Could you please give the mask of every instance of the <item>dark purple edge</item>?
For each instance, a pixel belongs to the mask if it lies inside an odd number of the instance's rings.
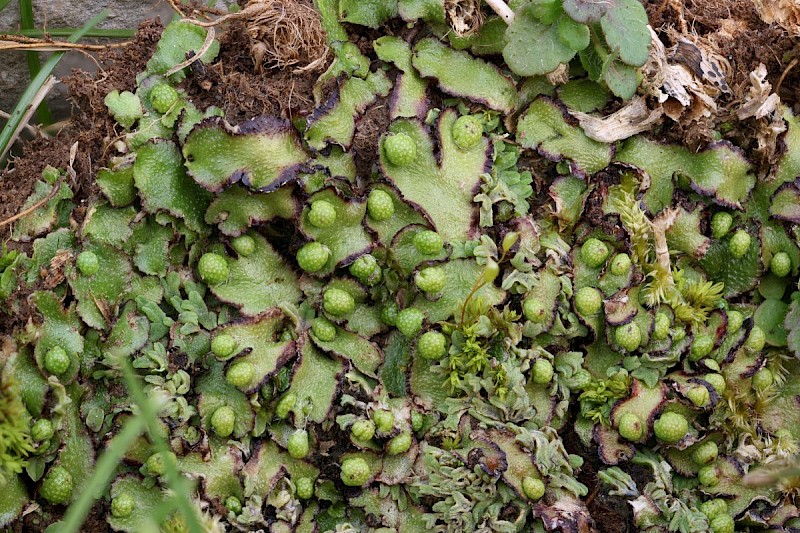
[[[209,289],[214,296],[222,302],[226,304],[230,305],[240,311],[245,319],[257,317],[273,308],[269,308],[261,311],[253,315],[244,314],[242,311],[244,304],[227,299],[218,294],[215,290],[215,286],[209,286]],[[299,268],[297,268],[278,253],[272,245],[260,233],[256,232],[258,238],[262,239],[271,252],[280,258],[283,262],[285,267],[289,269],[298,279],[305,273],[301,271],[298,272]],[[229,258],[236,261],[243,259],[245,259],[240,257],[235,259]]]
[[[594,426],[592,433],[592,439],[598,446],[598,456],[604,464],[614,466],[633,457],[635,450],[633,443],[625,442],[617,431],[599,424]],[[616,449],[617,454],[612,454],[610,449],[613,445]]]
[[[321,105],[314,109],[307,119],[305,133],[317,122],[328,115],[341,101],[340,97],[341,87],[351,78],[341,76],[337,81],[327,100]],[[371,100],[361,105],[354,107],[354,113],[353,118],[354,126],[352,134],[349,139],[344,145],[335,141],[329,137],[325,137],[323,141],[326,144],[334,144],[341,147],[342,149],[347,150],[351,147],[353,140],[359,121],[368,108],[374,104],[382,94],[375,92]],[[313,148],[309,147],[312,151],[317,152]]]
[[[257,216],[248,215],[248,224],[242,231],[236,231],[224,230],[219,226],[226,221],[220,220],[221,211],[217,215],[212,222],[207,222],[208,224],[217,226],[222,234],[227,237],[231,238],[240,236],[246,233],[250,229],[254,229],[258,226],[269,222],[275,218],[281,218],[276,216],[264,219],[256,217]],[[294,195],[290,197],[293,203],[294,217],[298,217],[300,214],[300,202],[298,202]],[[258,192],[243,187],[242,191],[249,196],[255,196]],[[212,202],[212,204],[217,201],[216,197]]]
[[[266,374],[263,379],[250,388],[242,391],[246,394],[253,394],[259,391],[261,387],[281,370],[292,358],[296,353],[295,341],[289,341],[281,354],[276,361],[276,369]],[[236,360],[233,358],[226,363],[226,368]]]
[[[260,468],[261,456],[263,451],[268,444],[271,443],[279,449],[281,449],[279,445],[271,439],[258,439],[258,441],[255,445],[250,457],[241,469],[240,472],[246,476],[249,475],[256,475]],[[270,483],[270,492],[274,487],[280,478],[287,475],[288,471],[284,465],[281,465],[276,476]]]
[[[320,120],[324,116],[328,114],[340,101],[340,97],[341,87],[344,81],[344,76],[338,78],[329,95],[325,102],[315,108],[307,118],[306,127],[306,133],[311,125]]]
[[[709,143],[706,147],[692,155],[696,155],[704,152],[716,150],[728,149],[733,155],[737,156],[749,166],[748,172],[752,168],[752,164],[745,156],[744,150],[737,146],[726,140],[720,140]],[[690,179],[690,186],[693,191],[703,196],[709,197],[717,204],[731,209],[742,210],[741,202],[732,202],[718,196],[716,192],[709,189],[705,189],[700,186],[692,179]],[[758,180],[755,177],[753,185],[746,192],[744,196],[746,198],[755,186]]]
[[[446,115],[457,114],[456,110],[450,109],[444,109],[437,118],[436,129],[433,139],[434,153],[437,163],[441,169],[444,145],[443,138],[444,133],[442,123]],[[486,139],[486,148],[484,151],[484,164],[478,176],[478,180],[469,192],[473,198],[480,192],[482,184],[481,176],[485,173],[490,173],[493,167],[493,154],[494,148],[490,138],[482,137],[482,141]],[[478,226],[479,220],[479,211],[477,203],[473,201],[470,206],[471,210],[470,224],[470,228],[468,232],[468,237],[473,239],[479,236],[480,230]]]
[[[405,198],[400,189],[393,180],[390,173],[383,160],[382,151],[382,140],[386,137],[387,133],[383,133],[378,142],[379,168],[385,184],[393,189],[399,199],[403,202],[409,205],[423,217],[429,223],[431,228],[435,228],[432,219],[428,214],[420,205]],[[416,119],[401,119],[412,123],[420,128],[424,134],[428,136],[431,141],[435,159],[439,164],[439,159],[436,155],[437,151],[437,139],[431,135],[431,129],[421,121]]]
[[[324,268],[317,272],[309,273],[305,273],[312,277],[319,278],[324,278],[330,275],[338,268],[349,265],[359,257],[368,253],[375,249],[375,243],[342,258],[329,269]],[[366,198],[355,196],[350,197],[332,185],[327,185],[309,196],[315,196],[325,191],[331,191],[338,198],[347,204],[351,203],[366,204]],[[305,208],[301,208],[297,214],[298,220],[297,227],[304,238],[309,242],[315,240],[307,231],[302,220]],[[368,235],[372,235],[371,230],[366,223],[367,216],[366,211],[361,223]],[[367,288],[363,289],[368,292]],[[337,323],[335,320],[331,320]]]
[[[224,324],[219,326],[212,331],[212,335],[229,327],[236,326],[240,326],[244,327],[258,323],[262,321],[278,317],[284,315],[283,311],[278,307],[271,307],[255,315],[239,317]],[[235,357],[235,355],[224,361],[226,363]]]
[[[361,372],[370,377],[375,378],[377,373],[384,361],[385,357],[383,352],[379,346],[374,342],[348,330],[347,331],[351,334],[361,338],[373,346],[376,351],[379,355],[379,362],[375,370],[370,373],[357,368],[354,361],[345,353],[332,347],[326,348],[322,346],[322,341],[319,341],[309,336],[308,337],[318,349],[333,356],[338,360],[342,361],[346,365],[351,365],[356,368]]]
[[[336,407],[333,402],[333,399],[342,391],[342,380],[344,376],[350,369],[353,365],[351,361],[347,360],[337,359],[342,364],[341,369],[336,375],[338,385],[333,394],[333,397],[328,412],[326,412],[325,419]],[[297,358],[297,367],[302,361],[302,349],[305,344],[311,340],[309,333],[307,331],[296,340],[298,360]],[[328,353],[321,349],[314,342],[316,350],[318,349],[324,353]],[[293,366],[292,373],[292,378],[294,375],[295,369]]]
[[[430,100],[428,96],[428,89],[426,85],[422,100],[416,102],[415,109],[415,117],[401,117],[397,111],[397,107],[402,86],[406,80],[407,73],[400,71],[397,75],[389,100],[390,117],[393,119],[402,118],[415,118],[423,121],[430,107]]]
[[[368,191],[381,187],[388,189],[391,193],[395,195],[397,201],[408,205],[422,217],[428,224],[427,229],[432,229],[434,226],[428,215],[416,203],[406,200],[399,189],[390,178],[384,176],[383,181],[375,181],[372,187],[367,191],[365,191],[365,197],[368,196]],[[365,216],[363,224],[365,228],[376,241],[384,242],[379,237],[378,230],[370,225],[368,216]],[[404,226],[393,235],[388,244],[392,244],[395,238],[406,226]],[[449,244],[445,242],[445,247]],[[412,223],[411,225],[416,225]]]
[[[720,309],[714,309],[710,314],[709,319],[714,315],[721,315],[721,324],[717,328],[714,333],[714,350],[720,347],[725,337],[728,322],[728,318],[727,314],[724,310]],[[708,323],[708,320],[705,322]]]
[[[561,154],[557,154],[549,152],[543,149],[540,144],[536,146],[526,146],[525,142],[520,142],[519,145],[525,149],[535,150],[540,155],[553,162],[567,161],[570,171],[575,176],[581,178],[587,179],[591,176],[573,160],[567,159]],[[530,106],[535,102],[540,99],[560,111],[565,122],[569,126],[575,128],[579,128],[579,123],[569,112],[567,107],[560,101],[546,95],[538,95],[531,103],[519,119],[520,120],[524,119]],[[607,145],[609,149],[609,165],[614,163],[614,158],[616,154],[616,143],[612,143]],[[516,132],[515,136],[520,136],[524,138],[524,136]]]
[[[690,383],[704,386],[709,392],[710,398],[710,407],[713,408],[716,406],[720,399],[720,395],[712,385],[700,377],[696,377],[688,376],[687,382]]]
[[[695,253],[687,254],[697,260],[702,259],[706,254],[712,243],[712,239],[701,232],[700,227],[703,217],[702,218],[703,213],[708,211],[703,211],[704,207],[699,204],[699,202],[692,202],[684,198],[678,198],[677,202],[684,216],[693,216],[696,211],[700,210],[701,212],[694,227],[698,234],[702,236],[705,240],[695,251]],[[678,216],[682,216],[680,212]],[[669,233],[670,229],[666,231]]]
[[[236,126],[231,125],[222,117],[211,117],[204,119],[192,128],[182,146],[186,146],[195,132],[205,129],[219,128],[229,136],[289,134],[296,147],[301,151],[305,151],[299,142],[297,134],[290,122],[270,115],[262,115],[248,120]],[[199,181],[184,163],[186,174],[199,185],[210,192],[220,192],[232,184],[241,181],[245,186],[250,186],[249,176],[250,172],[244,168],[236,170],[227,178],[216,184]],[[299,170],[305,166],[302,162],[284,168],[276,179],[266,186],[256,190],[260,192],[271,192],[279,188],[295,178]],[[183,157],[182,147],[178,149]]]
[[[615,328],[632,322],[638,313],[638,302],[633,301],[629,294],[631,287],[627,287],[621,289],[609,298],[604,300],[603,307],[603,313],[606,321]],[[616,303],[617,298],[628,297],[628,304],[626,304],[620,309],[625,309],[632,305],[630,310],[632,311],[629,315],[621,318],[612,320],[609,316],[606,308],[609,303]]]
[[[208,483],[205,475],[198,475],[199,478],[202,492],[210,502],[216,512],[221,514],[224,516],[228,511],[223,502],[215,497],[211,496],[208,491]],[[225,449],[224,453],[232,456],[233,460],[234,475],[236,475],[240,472],[244,466],[243,453],[239,448],[232,446]],[[204,456],[203,458],[204,462],[208,462]]]
[[[644,428],[644,432],[642,438],[639,442],[643,443],[647,440],[652,432],[652,426],[656,417],[661,411],[667,401],[667,391],[663,381],[659,381],[658,387],[661,393],[662,397],[661,401],[650,413],[647,420],[643,420]],[[626,399],[622,401],[618,401],[612,408],[609,418],[613,421],[618,408],[626,403],[636,401],[639,391],[645,386],[638,380],[633,380],[631,390],[630,396]]]
[[[770,197],[770,207],[769,211],[771,217],[780,220],[789,222],[795,224],[800,224],[800,207],[797,207],[798,213],[796,217],[779,215],[772,212],[772,204],[776,196],[786,190],[791,189],[800,204],[800,178],[796,178],[793,182],[788,182],[781,185]]]
[[[507,455],[493,439],[493,434],[498,433],[507,433],[504,431],[490,428],[489,432],[479,429],[475,429],[470,433],[469,438],[474,441],[478,442],[489,448],[499,456],[501,462],[497,470],[492,471],[484,464],[480,464],[481,468],[486,474],[496,478],[501,477],[506,478],[505,475],[508,469],[508,460]],[[468,458],[462,458],[465,464],[469,464]],[[513,439],[516,436],[512,435],[507,435]],[[513,488],[513,484],[508,484]]]
[[[474,57],[463,51],[455,50],[432,37],[427,37],[417,43],[412,51],[412,64],[422,78],[434,80],[443,93],[456,97],[462,98],[485,106],[490,109],[501,112],[507,115],[514,112],[514,107],[508,109],[490,105],[488,98],[482,98],[472,95],[463,94],[458,92],[453,88],[448,86],[443,86],[439,78],[433,75],[425,75],[416,65],[418,54],[417,46],[426,41],[430,41],[450,50],[452,52],[461,55],[467,55],[470,59],[478,61],[494,69],[498,75],[510,82],[516,94],[517,89],[516,84],[513,79],[506,75],[495,65],[480,58]]]
[[[412,465],[412,468],[402,477],[397,476],[393,477],[384,476],[383,460],[381,462],[381,471],[375,476],[374,480],[387,485],[395,485],[403,483],[405,480],[409,480],[413,475],[413,466],[419,454],[419,444],[412,431],[412,444],[407,452],[392,457],[404,457],[409,458]]]

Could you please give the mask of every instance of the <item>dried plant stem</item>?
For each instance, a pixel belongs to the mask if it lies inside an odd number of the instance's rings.
[[[74,28],[67,28],[59,27],[59,28],[37,29],[39,28],[14,30],[6,30],[2,37],[13,36],[22,36],[32,38],[63,37],[72,35],[78,29]],[[84,38],[121,39],[130,39],[136,36],[136,31],[132,29],[95,29],[85,34]]]
[[[33,29],[35,25],[32,0],[19,0],[20,16],[20,21],[22,29]],[[41,69],[41,60],[37,51],[27,51],[26,56],[29,71],[30,79],[34,79]],[[46,125],[52,122],[52,114],[47,103],[42,103],[37,110],[36,114],[39,122]]]
[[[197,61],[201,59],[213,43],[215,36],[215,31],[214,27],[209,27],[206,33],[206,36],[203,44],[199,50],[190,58],[184,61],[170,69],[164,75],[169,76],[178,72]],[[194,23],[192,20],[184,19],[184,21]]]
[[[258,11],[252,7],[254,6],[248,6],[248,7],[238,12],[228,14],[207,22],[199,21],[184,17],[183,21],[192,23],[198,26],[206,28],[218,26],[219,25],[230,20],[246,19]]]
[[[41,135],[46,138],[50,138],[50,134],[45,132],[44,130],[38,129],[28,123],[24,124],[22,129],[27,130],[30,134],[34,135]],[[0,118],[7,119],[11,118],[10,114],[0,110]]]
[[[10,224],[32,212],[44,205],[55,196],[55,194],[61,189],[61,182],[57,182],[49,194],[44,198],[34,204],[30,207],[20,212],[19,213],[0,222],[0,227]]]
[[[507,4],[502,0],[486,0],[486,4],[490,7],[509,25],[513,23],[515,19],[515,14]]]
[[[115,43],[96,45],[81,43],[73,43],[62,41],[55,41],[44,39],[39,39],[17,35],[5,34],[0,34],[0,51],[7,50],[23,50],[47,52],[65,51],[72,50],[99,51],[114,48],[119,48],[129,45],[130,41]]]
[[[173,10],[174,11],[183,18],[186,18],[186,14],[183,11],[175,1],[176,0],[168,0],[168,2]]]
[[[794,58],[787,66],[782,73],[779,79],[776,84],[774,93],[779,95],[781,86],[786,77],[789,73],[798,63],[798,59]]]
[[[228,21],[245,19],[247,27],[247,32],[251,39],[251,51],[257,68],[265,62],[274,68],[283,68],[297,65],[294,72],[306,72],[324,67],[329,54],[325,33],[314,9],[300,2],[287,4],[274,0],[253,0],[241,11],[225,15],[211,21],[205,22],[189,19],[183,20],[205,28],[212,28]]]
[[[5,125],[0,133],[0,160],[3,159],[24,126],[49,90],[55,82],[51,74],[63,55],[61,51],[53,53],[42,66],[23,93]],[[90,20],[78,31],[69,37],[68,42],[74,43],[81,39],[86,33],[90,31],[101,21],[108,16],[108,11],[104,10]]]
[[[199,16],[210,20],[210,15],[221,15],[225,13],[225,11],[207,6],[197,5],[199,2],[193,2],[192,5],[183,5],[180,1],[172,0],[166,0],[172,9],[174,11],[182,18],[191,18],[195,16]]]
[[[659,270],[666,276],[667,285],[674,286],[674,280],[672,274],[671,264],[668,245],[666,237],[666,232],[675,222],[678,213],[677,209],[671,208],[663,211],[652,223],[654,238],[654,249]]]

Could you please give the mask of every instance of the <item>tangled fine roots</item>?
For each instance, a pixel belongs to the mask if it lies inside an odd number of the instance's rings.
[[[244,12],[251,14],[247,17],[247,32],[251,40],[251,52],[257,68],[261,68],[266,64],[269,68],[280,69],[293,67],[296,72],[308,72],[322,69],[325,65],[329,51],[319,15],[308,0],[250,0]]]
[[[479,30],[483,23],[484,18],[480,6],[480,0],[445,0],[445,11],[450,25],[459,36],[463,36],[471,34]]]

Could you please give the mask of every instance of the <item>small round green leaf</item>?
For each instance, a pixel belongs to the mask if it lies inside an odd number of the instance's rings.
[[[562,16],[558,21],[556,25],[558,37],[562,44],[575,51],[580,51],[589,46],[590,40],[590,33],[589,28],[585,25],[577,22],[566,16]]]

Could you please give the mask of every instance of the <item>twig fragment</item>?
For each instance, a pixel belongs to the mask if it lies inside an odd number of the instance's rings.
[[[190,58],[182,62],[170,69],[165,73],[165,76],[170,76],[182,70],[199,60],[208,50],[213,43],[215,36],[215,30],[213,26],[208,27],[208,28],[204,42],[200,49]],[[195,21],[184,19],[184,22],[196,23]]]
[[[24,50],[48,52],[67,51],[71,50],[98,51],[114,48],[120,48],[128,45],[133,41],[128,41],[116,43],[100,44],[73,43],[64,41],[56,41],[45,39],[39,39],[16,35],[4,34],[0,34],[0,51],[7,50]]]
[[[61,183],[60,181],[53,185],[53,188],[47,196],[30,207],[0,222],[0,227],[10,224],[32,212],[44,205],[52,199],[61,188]]]
[[[515,14],[513,10],[502,0],[486,0],[486,4],[488,5],[509,25],[513,23],[515,19]]]

